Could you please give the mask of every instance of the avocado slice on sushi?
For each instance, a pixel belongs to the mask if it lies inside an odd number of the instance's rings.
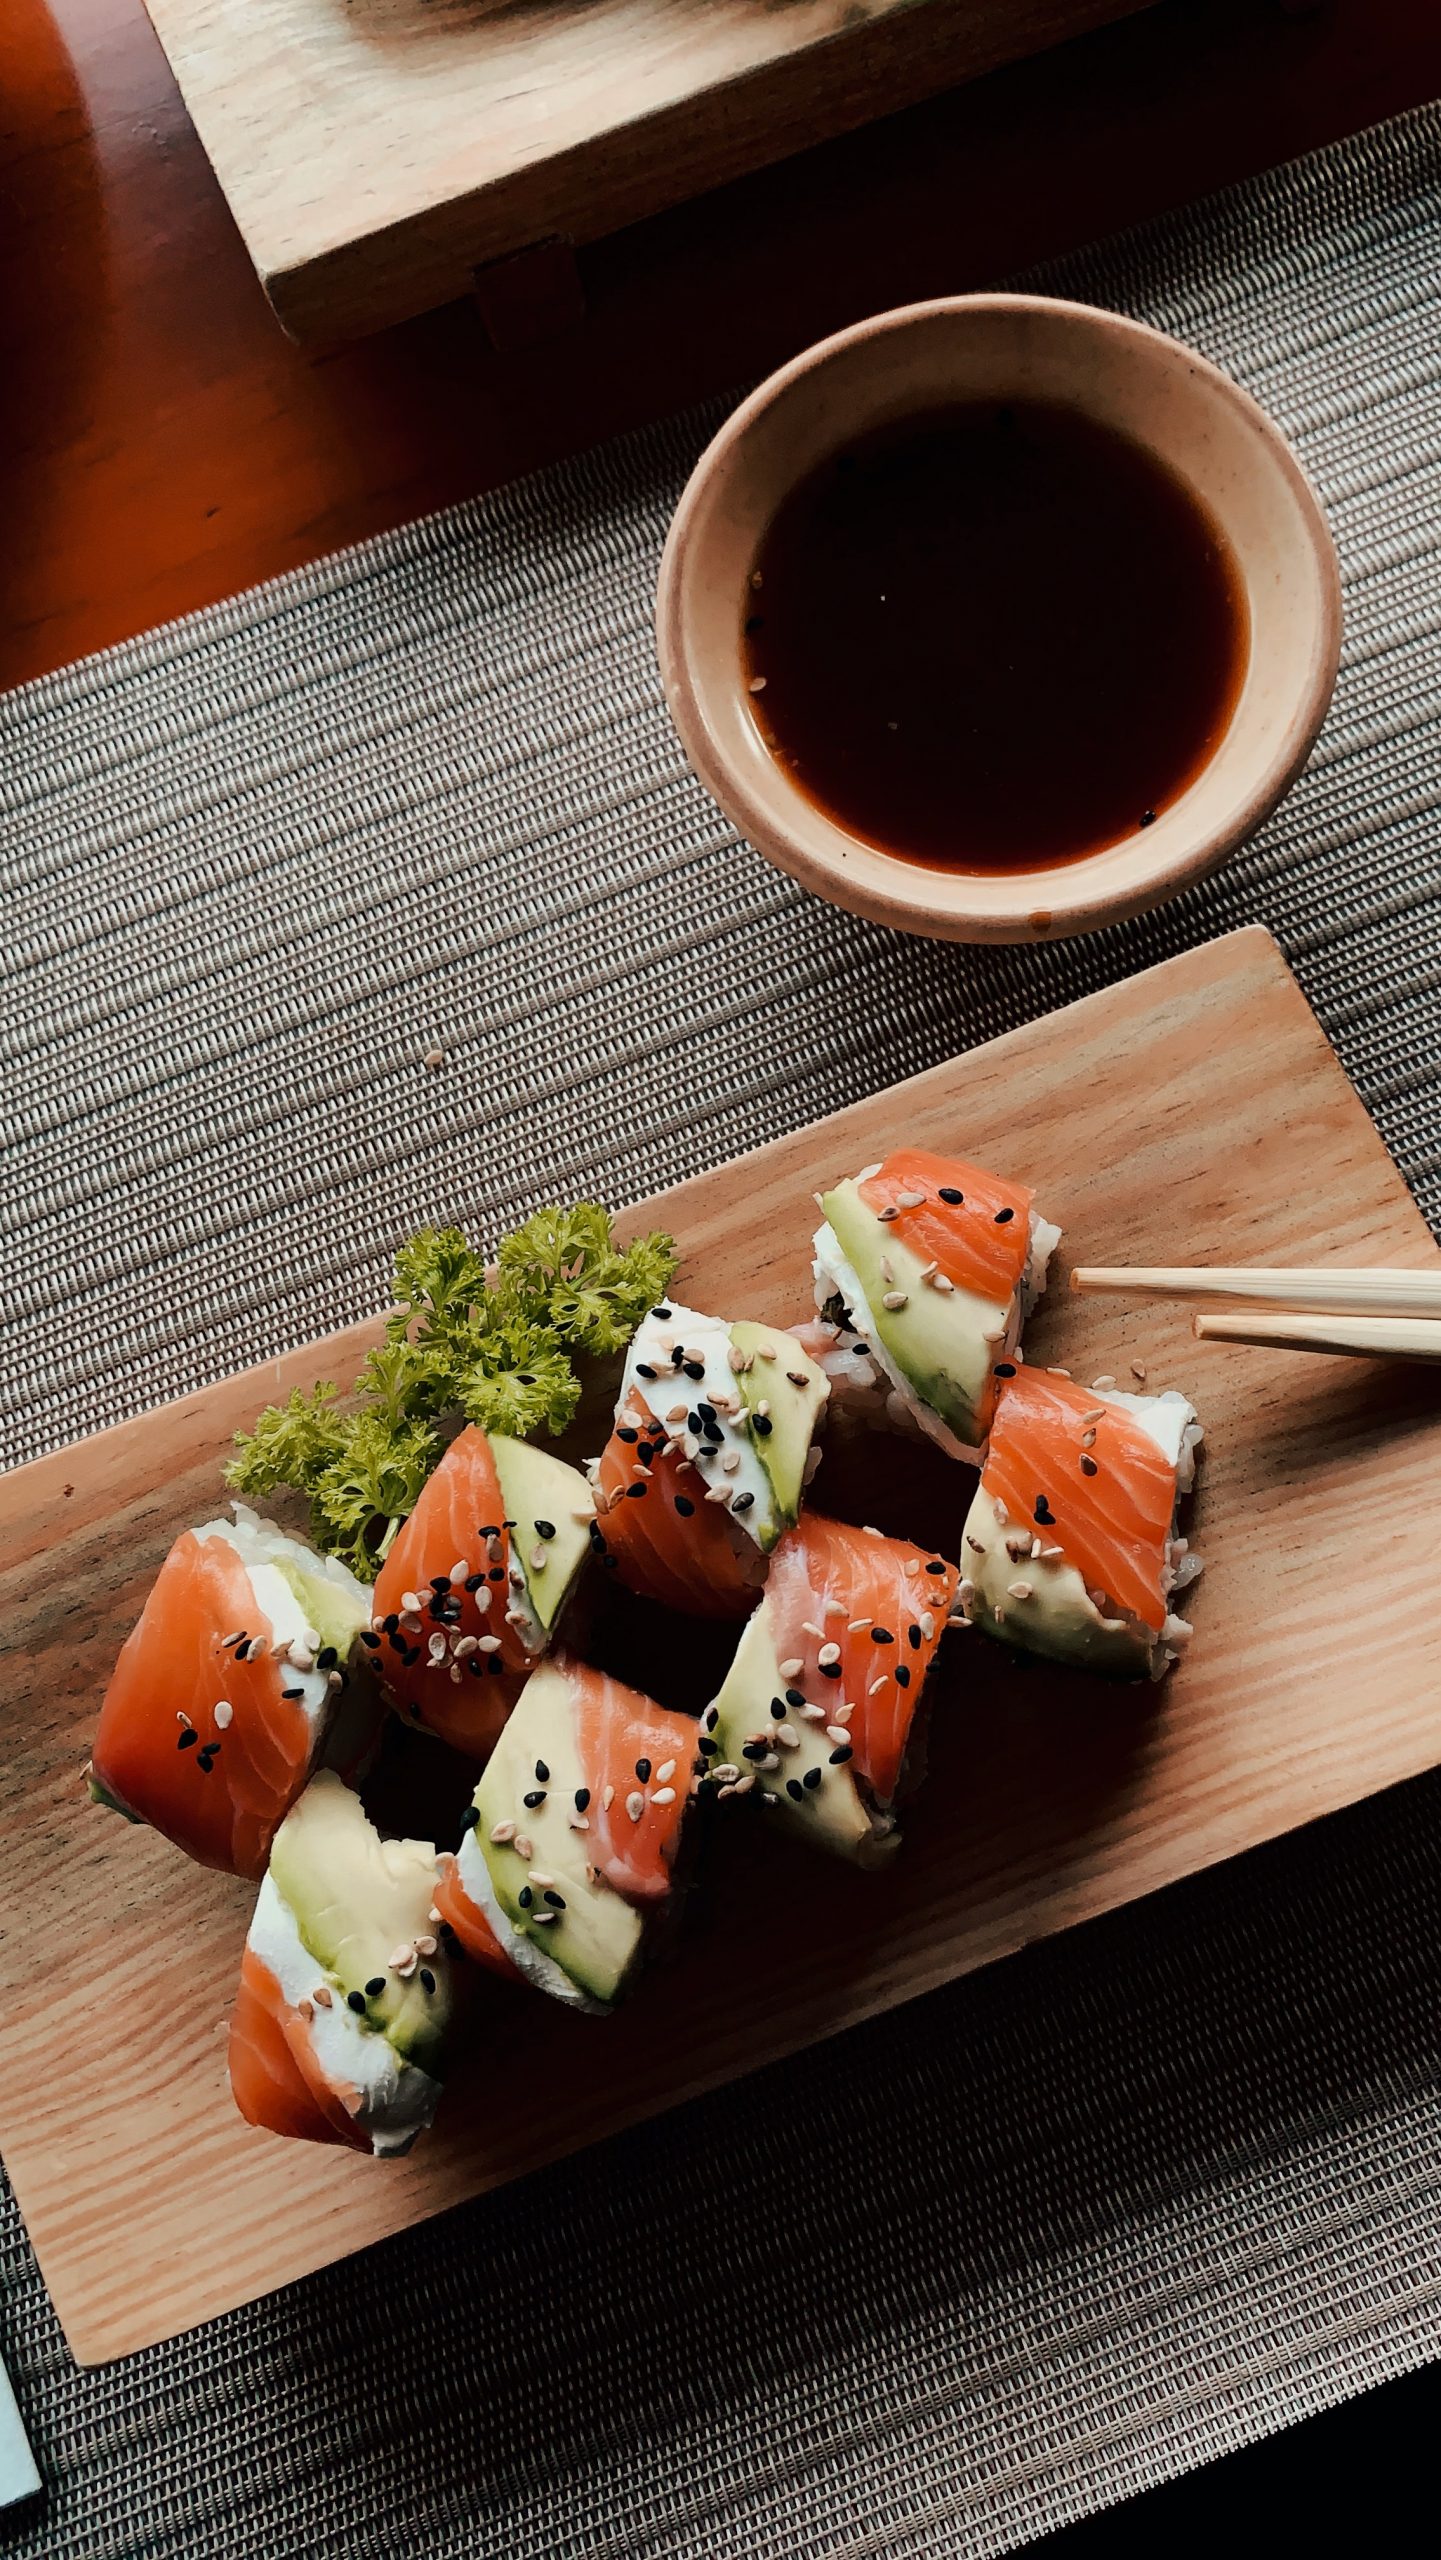
[[[355,1796],[332,1771],[319,1772],[281,1826],[251,1922],[230,2034],[229,2059],[233,2094],[246,2120],[281,2134],[341,2143],[382,2156],[403,2153],[432,2120],[441,2094],[439,2074],[451,2012],[451,1975],[433,1914],[439,1869],[429,1843],[381,1839]]]
[[[526,1598],[538,1628],[547,1636],[553,1631],[589,1554],[589,1529],[595,1510],[589,1485],[580,1471],[550,1453],[524,1442],[493,1434],[490,1442],[515,1561],[524,1577]]]
[[[477,1788],[462,1844],[442,1882],[437,1906],[463,1946],[489,1964],[498,1956],[534,1986],[576,2007],[604,2013],[623,1995],[642,1959],[648,1938],[671,1900],[677,1859],[689,1808],[696,1749],[695,1724],[568,1655],[555,1655],[534,1672],[525,1686]]]
[[[863,1341],[884,1384],[884,1408],[889,1420],[919,1428],[954,1456],[975,1461],[983,1448],[1007,1366],[1018,1354],[1022,1325],[1041,1289],[1060,1231],[1034,1212],[1032,1192],[964,1161],[906,1148],[823,1194],[824,1223],[814,1238],[816,1302],[837,1326],[841,1342]]]
[[[732,1351],[740,1356],[737,1381],[753,1445],[770,1486],[772,1501],[754,1533],[766,1551],[798,1516],[807,1480],[814,1440],[828,1397],[828,1382],[822,1369],[789,1333],[762,1323],[740,1320],[729,1327]]]
[[[885,1862],[899,1843],[895,1808],[914,1769],[919,1710],[935,1653],[955,1610],[960,1577],[955,1567],[911,1543],[807,1514],[775,1550],[763,1602],[742,1635],[728,1678],[701,1720],[702,1786],[723,1801],[751,1795],[812,1845],[867,1867]]]

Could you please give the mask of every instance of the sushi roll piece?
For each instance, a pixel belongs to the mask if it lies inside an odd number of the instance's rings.
[[[899,1844],[895,1805],[919,1773],[919,1713],[933,1658],[955,1610],[960,1576],[953,1564],[921,1547],[807,1513],[776,1547],[762,1603],[742,1634],[728,1679],[703,1717],[699,1751],[706,1765],[702,1786],[726,1800],[753,1793],[814,1846],[867,1867],[883,1863]]]
[[[357,1637],[370,1621],[371,1595],[344,1567],[237,1503],[233,1520],[216,1519],[183,1533],[168,1553],[137,1624],[122,1650],[102,1706],[89,1774],[91,1795],[136,1821],[151,1825],[202,1864],[256,1880],[264,1874],[275,1834],[321,1758]]]
[[[905,1147],[823,1194],[824,1221],[814,1237],[815,1292],[821,1315],[834,1329],[827,1371],[849,1402],[878,1403],[891,1423],[920,1430],[950,1455],[977,1464],[989,1432],[999,1390],[1020,1352],[1022,1327],[1042,1289],[1061,1230],[1035,1212],[1032,1192],[965,1161]]]
[[[790,1333],[759,1322],[730,1322],[672,1303],[652,1309],[633,1338],[611,1438],[594,1469],[597,1524],[595,1539],[629,1590],[688,1614],[721,1619],[745,1616],[755,1604],[772,1547],[795,1519],[819,1454],[813,1445],[830,1389],[824,1371]]]
[[[677,1862],[691,1801],[697,1738],[696,1724],[568,1655],[556,1654],[530,1676],[477,1788],[461,1847],[442,1877],[435,1906],[463,1949],[494,1970],[511,1971],[566,2004],[596,2014],[607,2013],[628,1989],[651,1938],[673,1906]]]
[[[370,1647],[386,1692],[403,1716],[462,1750],[482,1757],[491,1749],[530,1669],[543,1656],[588,1554],[595,1502],[584,1474],[546,1451],[472,1426],[460,1432],[429,1479],[391,1548],[374,1589],[365,1644]]]
[[[1191,1489],[1202,1431],[1193,1407],[1181,1393],[1137,1394],[1081,1386],[1056,1373],[1023,1366],[1000,1400],[984,1468],[964,1532],[962,1597],[973,1621],[1015,1647],[1120,1679],[1161,1678],[1189,1640],[1191,1627],[1172,1602],[1203,1568],[1177,1527],[1180,1506]]]
[[[380,1838],[356,1797],[333,1772],[318,1774],[278,1831],[248,1936],[228,2043],[233,2096],[245,2120],[279,2134],[345,2145],[380,2156],[402,2155],[433,2119],[441,2093],[439,2074],[451,2009],[451,1974],[432,1913],[437,1876],[435,1849],[427,1843]]]

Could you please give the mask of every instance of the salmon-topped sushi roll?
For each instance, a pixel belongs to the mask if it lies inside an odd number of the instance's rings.
[[[807,1513],[775,1550],[762,1604],[743,1633],[727,1681],[703,1717],[698,1750],[706,1765],[702,1784],[726,1800],[752,1794],[816,1846],[865,1866],[879,1864],[899,1843],[895,1806],[917,1773],[918,1718],[934,1656],[956,1605],[959,1576],[954,1565],[914,1544]]]
[[[89,1774],[92,1795],[135,1820],[153,1826],[203,1865],[253,1878],[263,1875],[275,1833],[321,1759],[358,1636],[369,1623],[372,1596],[344,1567],[237,1503],[233,1520],[216,1519],[182,1535],[170,1551],[116,1665],[103,1702]]]
[[[435,2116],[451,2001],[449,1969],[433,1908],[438,1866],[431,1844],[380,1838],[356,1797],[333,1772],[318,1774],[278,1832],[247,1940],[229,2040],[229,2070],[236,2103],[247,2121],[279,2134],[342,2144],[383,2157],[404,2153]]]
[[[872,1404],[893,1423],[919,1429],[952,1456],[976,1462],[985,1446],[999,1392],[1020,1350],[1022,1327],[1040,1293],[1061,1231],[1035,1211],[1032,1191],[960,1159],[904,1147],[822,1195],[824,1221],[814,1237],[815,1295],[821,1318],[830,1330],[824,1358],[835,1390],[861,1410]]]
[[[813,1445],[829,1392],[825,1373],[793,1335],[763,1323],[726,1321],[670,1302],[652,1309],[633,1338],[611,1438],[594,1469],[597,1522],[595,1540],[629,1590],[685,1613],[712,1618],[742,1617],[755,1605],[772,1547],[795,1518],[819,1454]]]
[[[696,1723],[572,1657],[556,1653],[529,1678],[476,1791],[460,1850],[445,1866],[435,1905],[463,1949],[491,1969],[511,1973],[572,2006],[598,2014],[608,2011],[629,1987],[651,1935],[671,1902],[696,1765]]]
[[[1161,1677],[1188,1642],[1192,1630],[1172,1602],[1203,1568],[1177,1527],[1180,1507],[1191,1489],[1202,1431],[1193,1407],[1178,1391],[1143,1395],[1080,1385],[1054,1372],[1021,1367],[999,1402],[984,1469],[964,1532],[962,1595],[973,1622],[1018,1648],[1120,1678]]]
[[[395,1539],[376,1583],[363,1643],[370,1648],[383,1685],[402,1715],[464,1751],[481,1757],[491,1749],[531,1668],[545,1652],[586,1557],[595,1501],[581,1471],[529,1444],[469,1426],[453,1441]]]

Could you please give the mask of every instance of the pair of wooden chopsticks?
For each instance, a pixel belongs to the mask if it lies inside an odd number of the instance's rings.
[[[1083,1293],[1122,1293],[1149,1297],[1230,1302],[1234,1312],[1197,1313],[1192,1328],[1199,1338],[1279,1348],[1422,1361],[1441,1361],[1441,1275],[1400,1269],[1219,1267],[1079,1267],[1071,1273],[1071,1288]]]

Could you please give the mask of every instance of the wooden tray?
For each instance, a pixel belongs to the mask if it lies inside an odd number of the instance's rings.
[[[467,292],[473,269],[556,234],[581,243],[964,79],[1150,5],[1150,0],[421,0],[418,0],[146,0],[150,15],[243,237],[281,322],[298,337],[342,337],[372,330]]]
[[[441,2209],[1014,1949],[1422,1770],[1441,1746],[1441,1636],[1433,1584],[1441,1516],[1441,1382],[1428,1373],[1195,1344],[1181,1311],[1070,1297],[1062,1281],[1028,1338],[1036,1355],[1126,1377],[1131,1359],[1193,1391],[1211,1434],[1196,1529],[1209,1568],[1196,1598],[1194,1652],[1159,1692],[1110,1691],[1012,1660],[978,1633],[948,1639],[954,1682],[932,1722],[932,1775],[893,1873],[861,1877],[749,1832],[715,1844],[692,1942],[675,1959],[697,1996],[677,1999],[674,1973],[603,2025],[503,1989],[434,2136],[398,2165],[278,2141],[241,2123],[228,2098],[221,2033],[252,1896],[86,1803],[80,1781],[100,1690],[157,1561],[179,1527],[213,1509],[229,1436],[265,1399],[328,1370],[346,1376],[375,1327],[290,1355],[0,1482],[5,1660],[0,1706],[0,2144],[72,2348],[90,2362],[163,2338]],[[812,1185],[906,1137],[975,1152],[1034,1182],[1079,1260],[1432,1263],[1436,1253],[1417,1210],[1269,936],[1253,927],[1023,1029],[647,1204],[684,1244],[683,1293],[698,1304],[785,1317],[806,1303]],[[806,1920],[777,1964],[770,1915],[804,1878]],[[950,1470],[949,1530],[970,1477]]]

